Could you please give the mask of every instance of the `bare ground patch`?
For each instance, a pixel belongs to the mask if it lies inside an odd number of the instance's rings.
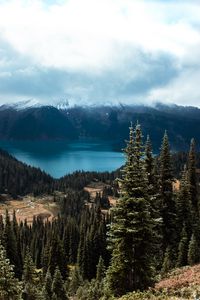
[[[10,216],[12,217],[13,211],[15,210],[17,220],[20,222],[20,221],[24,221],[26,219],[28,224],[32,223],[34,217],[40,216],[43,220],[47,220],[51,221],[57,216],[58,210],[57,204],[53,201],[53,197],[52,196],[48,196],[35,198],[32,196],[27,196],[19,200],[13,200],[9,199],[9,198],[2,203],[0,205],[0,215],[6,216],[5,215],[5,211],[8,210]]]

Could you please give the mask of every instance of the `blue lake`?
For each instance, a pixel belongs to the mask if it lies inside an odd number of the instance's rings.
[[[66,174],[71,173],[77,170],[92,171],[112,171],[120,167],[124,162],[124,156],[122,152],[114,151],[112,142],[104,141],[76,141],[72,142],[62,141],[8,141],[0,140],[0,147],[8,152],[19,160],[29,165],[41,168],[43,170],[55,178],[58,178]]]

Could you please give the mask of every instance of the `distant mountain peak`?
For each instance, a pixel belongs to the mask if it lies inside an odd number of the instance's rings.
[[[29,99],[27,100],[21,101],[5,104],[4,104],[0,106],[0,110],[4,110],[10,108],[11,108],[18,111],[30,108],[34,108],[43,106],[40,102],[34,99]]]

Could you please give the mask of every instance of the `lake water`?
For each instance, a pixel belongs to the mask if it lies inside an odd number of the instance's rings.
[[[114,151],[112,142],[104,141],[77,141],[73,142],[61,141],[0,141],[0,147],[8,152],[19,160],[29,165],[41,168],[43,170],[55,178],[58,178],[77,170],[92,171],[112,171],[120,167],[124,162],[124,157],[122,152]]]

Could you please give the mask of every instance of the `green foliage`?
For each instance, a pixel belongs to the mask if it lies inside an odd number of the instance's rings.
[[[162,203],[161,204],[161,214],[163,221],[163,248],[164,252],[168,246],[175,248],[177,236],[176,233],[176,207],[174,198],[173,189],[172,182],[173,184],[172,167],[171,162],[170,147],[167,132],[165,132],[161,148],[160,159],[160,193]]]
[[[42,295],[44,299],[45,300],[51,300],[52,296],[52,279],[50,271],[48,270],[45,277],[45,280],[42,291]]]
[[[36,272],[36,268],[34,264],[29,250],[27,250],[24,262],[24,266],[22,278],[23,282],[23,298],[27,300],[38,300],[40,293],[39,278]]]
[[[73,296],[74,295],[75,295],[79,287],[82,285],[83,281],[78,268],[76,266],[71,273],[71,280],[69,286],[69,294]]]
[[[58,300],[68,300],[68,298],[65,291],[63,279],[60,271],[58,267],[56,267],[53,279],[52,288],[52,294],[53,299]]]
[[[199,253],[199,249],[197,239],[195,234],[193,232],[191,239],[189,243],[188,257],[188,261],[189,265],[193,265],[199,262],[200,255]]]
[[[153,275],[152,257],[151,255],[154,241],[153,234],[154,222],[150,212],[149,199],[147,193],[147,181],[144,166],[143,156],[142,133],[139,125],[137,125],[134,132],[132,125],[130,128],[130,138],[125,150],[126,156],[126,163],[123,172],[123,178],[120,183],[121,185],[121,197],[117,203],[116,208],[113,209],[113,220],[111,224],[109,235],[109,240],[112,251],[111,263],[108,269],[106,277],[106,282],[107,288],[111,290],[114,295],[121,295],[129,291],[140,289],[144,289],[152,283]]]
[[[21,295],[22,289],[20,284],[18,280],[14,277],[15,275],[13,270],[13,266],[11,265],[9,260],[6,256],[6,252],[3,246],[0,243],[0,299],[3,300],[19,300],[21,299]]]
[[[181,237],[180,242],[178,248],[178,256],[176,266],[179,267],[187,265],[187,261],[188,247],[189,246],[188,243],[188,238],[186,230],[186,226],[184,225],[181,233]]]

